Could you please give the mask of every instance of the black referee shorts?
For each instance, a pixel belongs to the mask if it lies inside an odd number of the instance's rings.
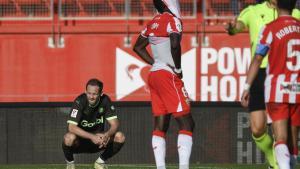
[[[255,79],[250,88],[250,95],[248,108],[250,113],[251,112],[260,110],[264,110],[266,109],[264,99],[264,83],[266,76],[266,69],[264,68],[260,68],[258,73]]]

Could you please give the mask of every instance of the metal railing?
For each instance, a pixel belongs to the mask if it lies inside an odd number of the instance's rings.
[[[152,0],[57,0],[59,1],[53,0],[0,0],[0,20],[49,20],[53,19],[55,10],[58,11],[58,15],[60,20],[109,20],[116,19],[120,20],[125,19],[148,19],[153,17],[156,12],[154,8]],[[196,18],[197,10],[197,0],[180,0],[181,7],[181,11],[183,18]],[[58,5],[54,4],[58,2]],[[57,10],[54,9],[58,8]]]
[[[249,5],[257,3],[256,2],[256,0],[204,0],[202,1],[202,5],[203,9],[202,10],[204,19],[216,19],[220,20],[225,19],[232,19],[236,17],[243,9]],[[300,4],[300,0],[298,0],[296,5],[296,9],[297,7],[299,10]]]
[[[203,6],[202,12],[203,10],[203,15],[204,19],[231,19],[236,17],[240,12],[243,9],[247,6],[251,4],[255,4],[256,1],[254,0],[203,0],[202,3],[202,8]]]
[[[62,20],[108,20],[115,19],[119,20],[126,19],[148,19],[153,17],[156,12],[154,8],[152,0],[59,0],[59,18]],[[183,18],[196,18],[197,10],[197,0],[180,0],[181,11]]]

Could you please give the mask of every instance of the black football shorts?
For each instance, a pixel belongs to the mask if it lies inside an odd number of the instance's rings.
[[[258,73],[250,89],[250,95],[248,108],[250,113],[251,112],[260,110],[264,110],[266,109],[264,99],[264,83],[266,76],[266,69],[264,68],[260,68]]]

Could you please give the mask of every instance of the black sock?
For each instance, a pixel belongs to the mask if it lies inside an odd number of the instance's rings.
[[[110,158],[117,153],[118,153],[124,144],[125,143],[113,142],[109,144],[108,144],[104,151],[100,156],[101,159],[105,161]]]
[[[74,161],[73,153],[72,148],[71,146],[67,146],[63,143],[62,142],[62,147],[64,154],[65,157],[67,161],[72,162],[70,161]]]

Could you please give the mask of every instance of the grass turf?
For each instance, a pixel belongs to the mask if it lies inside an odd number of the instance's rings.
[[[198,164],[200,165],[192,165],[191,164],[190,169],[267,169],[267,165],[261,164],[263,165],[244,165],[224,164],[202,164],[204,165]],[[65,169],[65,165],[59,164],[50,164],[46,165],[0,165],[0,169]],[[109,165],[109,169],[155,169],[155,166],[151,165],[133,165],[127,164],[125,165]],[[78,164],[77,166],[76,164],[76,169],[93,169],[93,165],[91,164]],[[175,165],[171,165],[166,168],[168,169],[175,169],[179,168]],[[300,166],[297,166],[296,169],[300,169]]]

